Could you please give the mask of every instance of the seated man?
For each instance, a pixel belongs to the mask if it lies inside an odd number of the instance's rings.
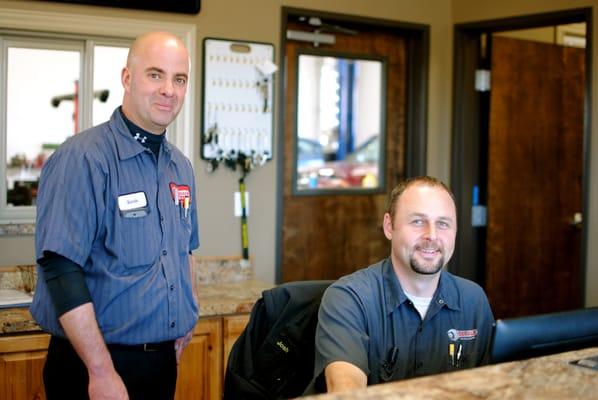
[[[324,377],[328,393],[366,387],[368,385],[477,366],[488,362],[489,343],[494,320],[486,295],[478,285],[443,270],[453,253],[457,228],[456,208],[452,193],[441,181],[430,177],[416,177],[401,183],[391,192],[383,222],[384,235],[391,241],[391,257],[342,278],[327,289],[322,300],[316,334],[315,379],[321,383]]]

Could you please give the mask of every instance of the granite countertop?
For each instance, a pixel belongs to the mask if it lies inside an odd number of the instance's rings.
[[[256,280],[243,281],[230,283],[216,283],[198,286],[200,309],[200,317],[207,317],[243,313],[249,313],[254,303],[261,297],[262,291],[272,288],[275,285]],[[26,306],[19,308],[10,308],[0,309],[0,334],[31,332],[40,330],[39,326],[34,322]]]
[[[195,267],[201,318],[231,314],[249,313],[253,305],[261,296],[263,291],[271,288],[276,285],[254,279],[253,267],[244,267],[240,262],[240,257],[197,257]],[[27,307],[0,308],[0,334],[22,333],[40,331],[40,327],[33,320]],[[0,267],[0,288],[12,288],[29,292],[35,287],[36,277],[34,271],[34,266],[22,265],[20,266]]]
[[[412,400],[491,399],[597,399],[598,370],[570,364],[571,361],[598,356],[598,347],[585,349],[526,360],[493,365],[478,368],[371,386],[365,389],[338,394],[331,394],[308,397],[314,400],[392,399]]]

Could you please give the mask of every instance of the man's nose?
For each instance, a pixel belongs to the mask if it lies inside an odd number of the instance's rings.
[[[437,238],[437,234],[436,227],[433,223],[430,223],[426,225],[425,233],[424,231],[425,238],[432,240],[434,240]]]
[[[161,93],[166,96],[172,96],[174,92],[174,86],[170,79],[165,79],[161,87]]]

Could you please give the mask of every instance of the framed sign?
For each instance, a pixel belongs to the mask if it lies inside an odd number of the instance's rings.
[[[159,0],[42,0],[47,1],[65,3],[82,4],[99,6],[127,8],[134,9],[160,11],[193,14],[199,13],[200,9],[200,0],[181,0],[177,1]]]

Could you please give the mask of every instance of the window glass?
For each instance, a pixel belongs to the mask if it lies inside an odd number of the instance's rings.
[[[6,206],[34,206],[37,193],[37,184],[41,167],[51,152],[67,138],[78,130],[78,110],[77,101],[78,83],[80,79],[80,59],[81,55],[78,51],[17,47],[7,47],[6,121]]]
[[[378,190],[383,187],[382,176],[379,171],[384,171],[381,143],[384,139],[383,108],[382,108],[384,93],[383,81],[384,67],[383,61],[375,60],[299,54],[298,93],[296,191],[310,194],[314,194],[322,190],[342,190],[349,189],[357,191]]]
[[[94,46],[94,64],[93,83],[94,97],[92,111],[93,126],[97,125],[108,120],[116,107],[122,103],[123,93],[123,89],[121,81],[121,70],[125,65],[128,52],[128,47],[102,46]]]

